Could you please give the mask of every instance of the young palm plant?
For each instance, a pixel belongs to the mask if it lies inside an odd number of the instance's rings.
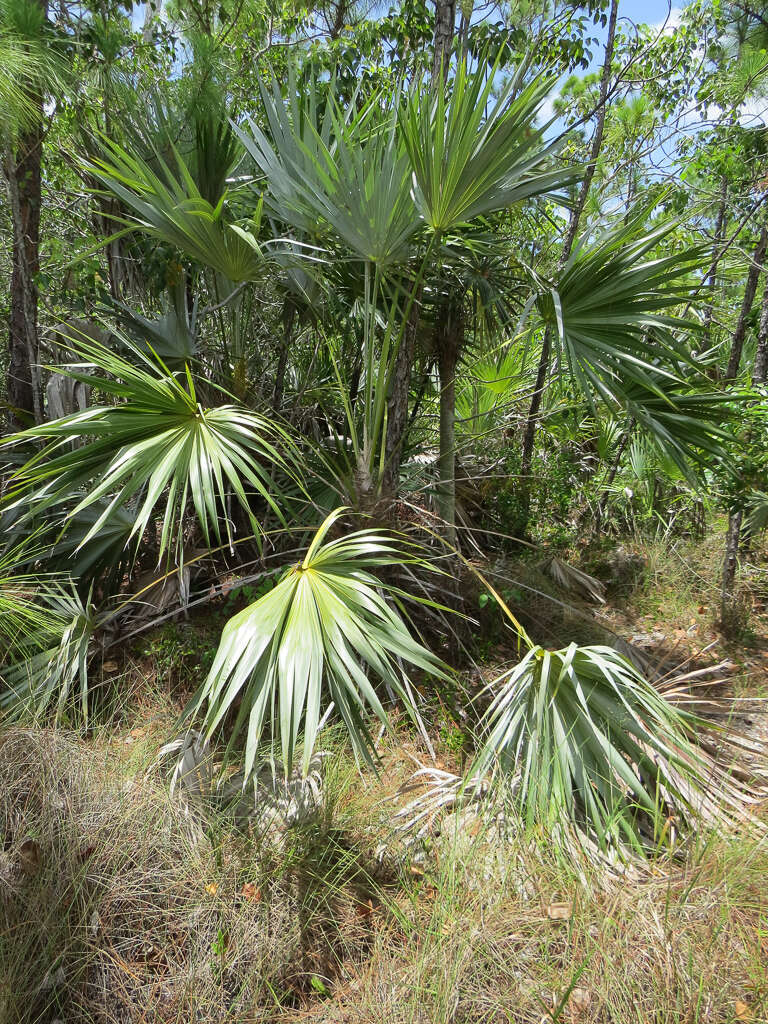
[[[371,571],[421,562],[417,556],[396,545],[391,537],[374,529],[363,529],[332,540],[328,536],[345,510],[340,507],[328,516],[316,533],[302,561],[288,570],[274,588],[227,623],[211,671],[189,711],[196,713],[204,709],[204,734],[208,742],[228,715],[234,715],[227,753],[244,738],[246,778],[253,774],[261,740],[269,734],[273,757],[276,736],[279,740],[283,764],[289,769],[302,734],[302,769],[307,773],[321,725],[333,707],[342,719],[356,755],[373,764],[374,743],[366,721],[367,708],[385,725],[388,717],[369,673],[378,677],[414,718],[417,712],[403,662],[444,680],[449,676],[440,659],[412,637],[402,616],[387,598],[400,605],[401,592]]]
[[[482,743],[470,774],[472,780],[492,775],[510,782],[514,800],[528,826],[542,826],[557,840],[568,842],[579,835],[587,848],[596,841],[599,850],[625,858],[672,846],[677,835],[703,821],[710,826],[748,816],[745,811],[746,790],[701,744],[701,734],[719,731],[710,724],[668,701],[628,661],[611,648],[570,646],[554,652],[532,645],[522,660],[490,685],[494,697],[481,723]]]
[[[89,672],[94,638],[98,630],[107,624],[111,616],[108,612],[99,613],[92,602],[92,589],[84,601],[76,592],[61,589],[50,593],[44,598],[44,609],[50,621],[58,625],[58,633],[49,647],[0,667],[0,676],[3,686],[0,696],[0,709],[12,717],[31,715],[37,718],[47,715],[54,707],[56,720],[67,710],[74,707],[87,725],[90,705]]]

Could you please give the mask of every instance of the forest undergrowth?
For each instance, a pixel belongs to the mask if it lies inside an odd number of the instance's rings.
[[[435,759],[403,719],[379,740],[380,774],[360,772],[335,727],[323,738],[322,799],[309,816],[286,827],[239,825],[225,811],[200,811],[168,788],[168,769],[157,756],[212,655],[216,608],[194,619],[173,621],[135,639],[102,667],[119,696],[86,733],[46,726],[4,731],[0,743],[0,824],[6,839],[1,863],[6,926],[0,935],[0,1020],[33,1022],[368,1022],[659,1022],[761,1021],[768,1012],[768,844],[763,834],[732,836],[701,830],[675,859],[614,871],[559,853],[544,833],[520,832],[501,814],[473,806],[436,812],[418,843],[397,832],[395,813],[409,803],[408,782],[418,765],[459,773],[466,759],[461,717],[440,696],[427,698],[423,713]],[[595,620],[680,666],[726,663],[720,684],[744,701],[743,729],[763,738],[768,618],[761,604],[760,556],[756,556],[749,632],[724,646],[710,615],[718,565],[716,538],[704,542],[627,539],[624,546],[643,558],[644,568],[634,580],[613,586]],[[463,675],[491,676],[505,656],[502,642]],[[236,590],[222,604],[237,602]]]

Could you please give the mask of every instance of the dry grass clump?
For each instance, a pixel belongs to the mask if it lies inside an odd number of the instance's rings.
[[[168,1022],[271,1021],[284,1007],[301,1005],[305,994],[332,982],[337,962],[363,947],[363,935],[355,935],[355,896],[363,873],[353,853],[321,823],[305,830],[293,830],[278,850],[213,820],[199,824],[170,800],[163,780],[141,774],[126,778],[113,754],[52,731],[13,731],[0,736],[0,832],[3,848],[0,870],[0,1022],[12,1024]]]
[[[686,868],[617,879],[556,854],[544,839],[487,828],[474,810],[456,812],[443,820],[414,859],[400,849],[385,880],[371,881],[373,851],[395,808],[381,799],[412,766],[391,737],[386,748],[387,774],[377,783],[369,776],[363,786],[349,758],[328,759],[325,809],[316,821],[272,838],[239,832],[222,818],[195,819],[169,798],[164,778],[148,770],[134,747],[128,761],[98,739],[82,741],[51,730],[11,730],[0,737],[0,1024],[167,1024],[313,1021],[317,1024],[529,1024],[560,1021],[608,1024],[705,1024],[768,1019],[768,849],[765,839],[710,837],[690,852]]]
[[[379,911],[377,939],[363,970],[349,970],[329,1000],[312,1014],[287,1018],[323,1024],[537,1024],[560,1021],[600,1022],[606,1024],[695,1024],[768,1020],[768,890],[764,883],[768,866],[768,846],[755,840],[721,841],[695,853],[692,867],[667,878],[609,880],[598,874],[578,879],[572,866],[556,860],[543,844],[540,849],[509,846],[507,860],[513,869],[474,885],[478,865],[488,864],[481,832],[475,837],[475,853],[440,857],[435,873],[417,874],[393,902]]]

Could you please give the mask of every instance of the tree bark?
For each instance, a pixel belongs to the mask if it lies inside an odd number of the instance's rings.
[[[415,358],[416,342],[421,311],[422,286],[419,284],[413,299],[402,340],[396,356],[391,389],[387,405],[387,421],[385,451],[385,465],[382,484],[382,495],[390,500],[397,494],[402,453],[408,430],[408,404],[411,372]]]
[[[611,4],[600,85],[595,128],[591,146],[589,160],[576,201],[571,211],[567,230],[558,264],[558,272],[562,271],[570,256],[593,179],[603,140],[618,10],[618,0],[612,0]],[[526,420],[520,470],[520,477],[522,482],[521,499],[523,523],[527,525],[530,506],[530,479],[536,431],[551,358],[551,333],[548,327],[545,331],[537,372],[536,384]]]
[[[38,292],[40,217],[42,197],[42,154],[44,109],[42,92],[39,85],[29,83],[28,98],[34,108],[34,124],[20,133],[15,147],[8,147],[6,155],[6,173],[13,227],[12,264],[8,347],[9,357],[7,384],[8,403],[11,408],[11,427],[27,427],[29,419],[41,424],[43,418],[38,359]],[[48,0],[35,0],[46,18],[48,10]]]
[[[757,384],[765,382],[768,377],[768,276],[766,276],[763,295],[754,368],[753,375],[753,383]]]
[[[721,601],[720,624],[725,635],[736,635],[742,625],[736,590],[736,577],[738,569],[743,515],[742,509],[735,509],[729,515],[721,588]],[[768,226],[763,225],[748,273],[739,317],[732,341],[727,373],[728,380],[736,378],[739,371],[747,323],[753,303],[768,246]],[[761,351],[766,349],[768,330],[768,311],[764,294],[753,379],[754,383],[763,380],[758,375],[758,362],[762,361]]]
[[[739,510],[730,514],[726,542],[726,546],[721,587],[721,605],[720,624],[723,631],[726,635],[734,635],[738,632],[741,625],[736,592],[736,577],[739,560],[739,552],[741,528],[743,515],[743,511]]]
[[[752,307],[768,246],[768,225],[763,224],[756,248],[753,254],[746,280],[743,300],[737,325],[732,338],[729,360],[726,372],[726,379],[733,380],[738,376],[748,320]]]
[[[9,357],[7,389],[11,426],[19,428],[29,425],[29,421],[42,422],[41,399],[37,364],[39,343],[37,322],[38,292],[36,277],[39,272],[39,227],[40,223],[42,130],[37,126],[20,136],[15,152],[9,150],[6,161],[6,172],[13,228],[12,271],[10,293],[9,339],[8,343]]]
[[[439,464],[438,509],[445,526],[446,536],[450,543],[455,543],[455,494],[455,387],[456,369],[464,338],[464,322],[462,305],[460,301],[446,301],[441,307],[435,335],[435,344],[440,381],[439,426]]]
[[[442,73],[443,80],[447,80],[455,30],[456,7],[455,0],[435,0],[434,58],[433,67],[433,81],[438,82],[438,76]]]

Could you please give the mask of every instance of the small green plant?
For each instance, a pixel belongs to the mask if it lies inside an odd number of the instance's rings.
[[[442,717],[439,729],[439,734],[441,746],[448,752],[454,755],[461,755],[465,750],[467,739],[465,732],[457,722],[445,711]]]
[[[223,975],[226,965],[226,960],[228,945],[228,935],[219,927],[215,940],[211,944],[211,951],[215,959],[212,963],[214,970],[219,976]]]
[[[202,676],[208,672],[213,662],[215,648],[206,635],[202,634],[191,625],[185,624],[169,623],[151,635],[142,651],[142,655],[153,660],[157,677],[170,685],[197,684]]]

